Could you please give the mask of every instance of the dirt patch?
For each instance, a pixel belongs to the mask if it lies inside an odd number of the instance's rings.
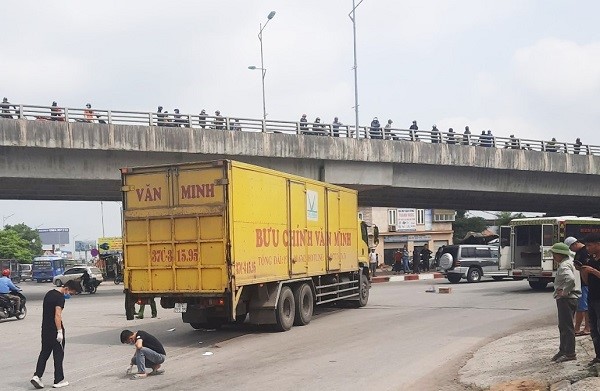
[[[505,382],[497,384],[491,386],[489,391],[545,391],[549,388],[546,384],[535,380],[513,380],[511,381]]]

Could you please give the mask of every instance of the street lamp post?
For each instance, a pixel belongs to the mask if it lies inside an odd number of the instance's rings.
[[[274,17],[276,13],[275,11],[272,11],[268,14],[266,24],[265,22],[264,27],[261,22],[259,31],[258,38],[260,42],[261,67],[251,66],[247,67],[252,70],[256,70],[257,69],[261,70],[262,76],[262,91],[263,113],[263,118],[265,121],[267,116],[266,109],[265,88],[265,84],[266,68],[264,67],[263,44],[262,35],[263,37],[263,31],[266,27],[269,21]]]
[[[353,7],[351,11],[348,15],[351,20],[353,24],[353,46],[354,64],[353,66],[354,74],[355,106],[354,104],[355,114],[355,122],[356,138],[359,138],[359,110],[358,95],[357,72],[357,66],[356,33],[356,23],[355,10],[364,0],[360,0],[357,5],[354,0],[353,1]]]
[[[2,228],[4,228],[6,220],[7,220],[11,217],[15,215],[14,214],[13,212],[12,214],[5,216],[2,217]]]

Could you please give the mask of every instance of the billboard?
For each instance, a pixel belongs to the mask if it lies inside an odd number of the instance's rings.
[[[123,244],[122,237],[104,237],[98,239],[98,249],[101,254],[107,253],[122,252],[123,250]]]
[[[96,242],[94,241],[75,241],[75,251],[89,251],[96,247]]]
[[[416,231],[416,213],[415,209],[397,209],[397,231]]]
[[[49,228],[45,229],[37,229],[41,240],[42,245],[65,245],[70,243],[69,236],[69,228]]]

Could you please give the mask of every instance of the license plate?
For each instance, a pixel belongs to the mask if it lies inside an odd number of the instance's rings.
[[[174,312],[177,313],[185,313],[187,310],[187,303],[175,303]]]

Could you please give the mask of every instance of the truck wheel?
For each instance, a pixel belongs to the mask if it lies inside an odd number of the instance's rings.
[[[202,323],[190,323],[190,326],[193,328],[197,330],[202,329],[204,328]]]
[[[529,283],[530,287],[534,290],[543,290],[547,287],[548,283],[549,282],[541,281],[529,281]]]
[[[61,287],[62,285],[62,283],[60,279],[58,279],[55,281],[55,285],[58,287]]]
[[[299,326],[303,326],[308,324],[311,320],[313,314],[314,302],[312,290],[308,284],[304,283],[296,287],[294,291],[294,300],[296,304],[295,308],[295,312],[294,325]]]
[[[360,273],[359,280],[359,292],[358,307],[362,307],[366,306],[368,302],[369,296],[370,285],[367,277],[364,273]]]
[[[467,281],[471,283],[480,281],[482,276],[481,270],[475,267],[473,267],[468,270],[467,277]]]
[[[450,283],[455,284],[459,283],[461,281],[462,277],[460,274],[453,273],[447,275],[447,279],[448,279]]]
[[[294,296],[291,290],[288,286],[284,286],[281,290],[276,310],[276,315],[277,329],[281,331],[288,331],[292,327],[294,323],[295,313],[295,305]]]

